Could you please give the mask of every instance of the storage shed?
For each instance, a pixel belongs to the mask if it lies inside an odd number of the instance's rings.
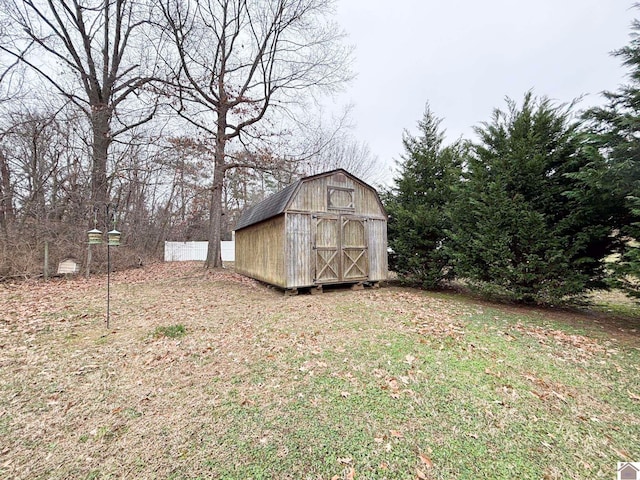
[[[245,211],[236,225],[236,250],[235,269],[239,273],[294,292],[299,288],[314,287],[320,291],[325,284],[351,283],[358,285],[378,282],[387,278],[387,217],[376,190],[343,169],[332,171],[303,178]]]

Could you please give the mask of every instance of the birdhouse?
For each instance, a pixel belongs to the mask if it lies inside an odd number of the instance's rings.
[[[89,245],[97,245],[102,243],[102,232],[95,228],[89,231],[88,230]]]
[[[118,231],[114,229],[107,233],[108,239],[108,246],[119,246],[120,242],[121,232]]]

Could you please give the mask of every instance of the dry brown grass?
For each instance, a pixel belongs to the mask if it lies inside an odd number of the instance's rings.
[[[220,465],[242,465],[242,451],[272,446],[275,462],[285,461],[291,448],[283,440],[285,433],[268,427],[269,421],[283,415],[304,393],[302,382],[318,377],[337,378],[348,388],[336,397],[363,394],[369,386],[357,376],[366,374],[388,394],[425,403],[403,385],[405,377],[390,376],[381,362],[376,368],[352,358],[351,352],[365,344],[382,344],[399,335],[416,341],[462,342],[467,328],[463,317],[481,313],[483,307],[398,288],[354,292],[339,290],[316,296],[284,297],[281,292],[227,271],[205,273],[198,263],[152,265],[143,269],[112,274],[111,329],[107,331],[104,323],[105,277],[0,285],[0,477],[5,478],[215,478]],[[581,356],[607,355],[597,341],[553,329],[515,324],[511,332],[543,342],[559,341],[564,349],[587,349]],[[537,395],[562,400],[568,390],[533,373],[528,380]],[[242,416],[254,407],[266,422],[252,430],[228,412]],[[153,335],[158,326],[184,325],[187,335],[174,339]],[[219,440],[231,433],[247,446],[235,451]],[[336,472],[349,475],[351,464],[336,464]],[[286,478],[301,478],[301,473],[316,468],[308,466]],[[343,362],[354,366],[348,372],[335,369]],[[317,396],[309,401],[322,404],[330,401]],[[410,368],[416,358],[401,356]],[[326,358],[345,358],[332,365]],[[390,474],[389,478],[411,478],[404,476]]]
[[[0,432],[4,438],[0,461],[0,470],[5,478],[84,478],[92,472],[112,472],[120,478],[166,478],[175,470],[185,470],[197,475],[199,462],[206,460],[188,449],[227,430],[232,419],[210,419],[217,406],[228,401],[237,381],[251,373],[251,366],[266,362],[281,374],[263,384],[243,384],[237,402],[284,402],[291,401],[285,379],[292,373],[283,352],[295,352],[303,357],[329,347],[345,352],[365,335],[378,338],[388,328],[406,328],[388,318],[372,315],[367,323],[368,332],[353,328],[352,322],[339,322],[351,314],[350,302],[373,304],[389,292],[368,291],[355,295],[349,291],[339,291],[319,296],[284,297],[282,293],[225,270],[206,274],[198,263],[160,264],[112,275],[111,330],[105,330],[105,276],[43,283],[20,283],[0,286],[0,367],[3,371],[0,382]],[[179,340],[152,337],[157,326],[184,324],[188,334]],[[432,317],[439,306],[435,303],[423,310]],[[336,316],[335,302],[345,302],[343,313]],[[449,318],[441,305],[440,314],[444,320]]]

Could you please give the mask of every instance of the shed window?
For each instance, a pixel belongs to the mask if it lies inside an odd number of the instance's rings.
[[[328,187],[328,209],[354,210],[354,190],[352,189],[340,187]]]

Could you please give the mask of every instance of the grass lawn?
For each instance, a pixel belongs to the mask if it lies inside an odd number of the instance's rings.
[[[640,461],[640,321],[614,319],[605,312],[586,314],[495,306],[457,295],[437,294],[396,287],[360,291],[338,290],[319,295],[284,296],[279,291],[228,272],[204,273],[197,263],[157,265],[112,275],[111,330],[104,329],[105,277],[0,286],[0,478],[35,479],[432,479],[525,478],[530,479],[615,478],[616,461]]]

